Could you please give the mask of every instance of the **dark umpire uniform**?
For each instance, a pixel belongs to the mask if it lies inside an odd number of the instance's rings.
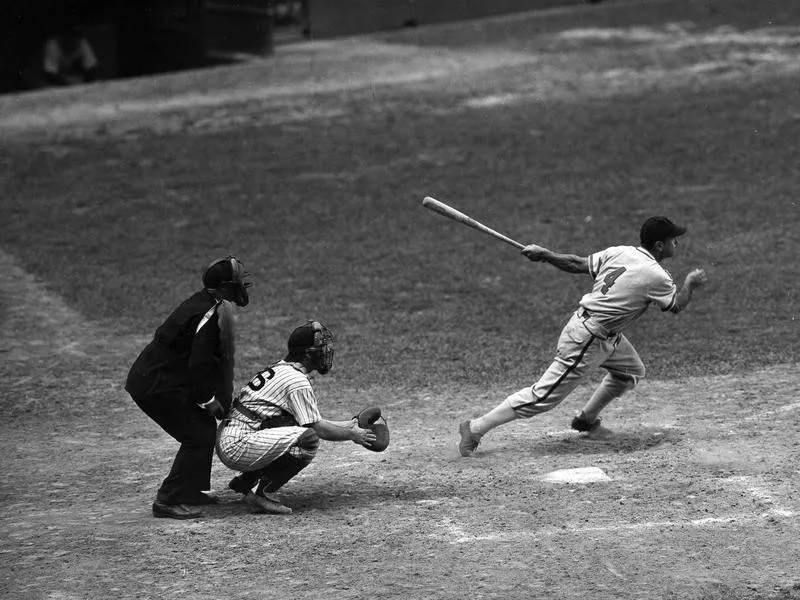
[[[181,519],[188,519],[203,516],[196,505],[213,503],[217,498],[202,491],[209,490],[216,432],[216,418],[222,418],[230,405],[233,389],[234,343],[233,321],[229,301],[244,307],[248,302],[246,274],[242,263],[230,256],[212,263],[203,274],[203,289],[195,293],[176,308],[156,331],[153,339],[140,354],[129,371],[125,388],[139,407],[165,431],[181,444],[169,473],[159,489],[152,509],[154,516]]]

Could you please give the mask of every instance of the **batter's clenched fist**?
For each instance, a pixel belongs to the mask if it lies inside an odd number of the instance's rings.
[[[685,280],[685,284],[693,289],[701,286],[708,282],[708,278],[706,273],[703,269],[697,268],[688,273]]]

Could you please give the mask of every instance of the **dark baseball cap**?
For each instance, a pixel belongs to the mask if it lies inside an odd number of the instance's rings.
[[[314,322],[310,320],[304,324],[297,327],[292,331],[288,340],[288,348],[290,351],[310,348],[315,346],[315,334],[317,330],[314,326]]]
[[[226,284],[239,284],[245,287],[250,287],[250,282],[244,282],[244,278],[249,277],[249,273],[245,272],[243,264],[234,256],[230,255],[226,257],[217,259],[208,266],[203,273],[202,278],[203,285],[208,288],[217,288]]]
[[[678,237],[686,233],[687,228],[677,225],[666,217],[660,216],[655,216],[647,219],[643,224],[640,231],[640,240],[642,245],[649,248],[657,241],[664,241],[670,238]]]
[[[208,288],[218,288],[224,283],[232,281],[233,271],[230,262],[223,259],[220,259],[208,267],[203,274],[202,279],[203,285]]]
[[[329,329],[319,321],[309,320],[297,327],[292,331],[288,340],[288,348],[290,352],[310,348],[318,347],[321,345],[333,343],[333,336]]]

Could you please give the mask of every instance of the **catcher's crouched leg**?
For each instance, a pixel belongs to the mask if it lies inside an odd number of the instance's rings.
[[[274,493],[312,462],[316,454],[319,444],[319,436],[311,429],[308,429],[299,437],[295,445],[290,448],[289,452],[280,457],[259,472],[260,481],[256,494]]]

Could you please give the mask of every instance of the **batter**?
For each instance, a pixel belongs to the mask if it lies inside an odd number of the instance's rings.
[[[679,291],[670,274],[661,265],[662,261],[675,255],[679,237],[687,231],[665,217],[651,217],[645,221],[640,230],[640,246],[614,246],[586,257],[557,253],[535,244],[526,246],[521,253],[533,262],[546,262],[566,272],[590,275],[594,280],[592,290],[581,298],[578,307],[562,330],[553,362],[536,383],[509,396],[499,405],[477,419],[462,422],[459,427],[459,454],[466,457],[472,455],[487,432],[501,425],[520,418],[529,418],[552,409],[563,401],[588,373],[599,367],[608,371],[600,385],[571,423],[572,428],[593,437],[605,437],[611,433],[601,425],[600,412],[612,401],[634,387],[645,374],[645,368],[636,350],[622,332],[631,325],[654,303],[664,312],[680,313],[689,304],[694,290],[707,282],[705,270],[697,269],[690,271]]]

